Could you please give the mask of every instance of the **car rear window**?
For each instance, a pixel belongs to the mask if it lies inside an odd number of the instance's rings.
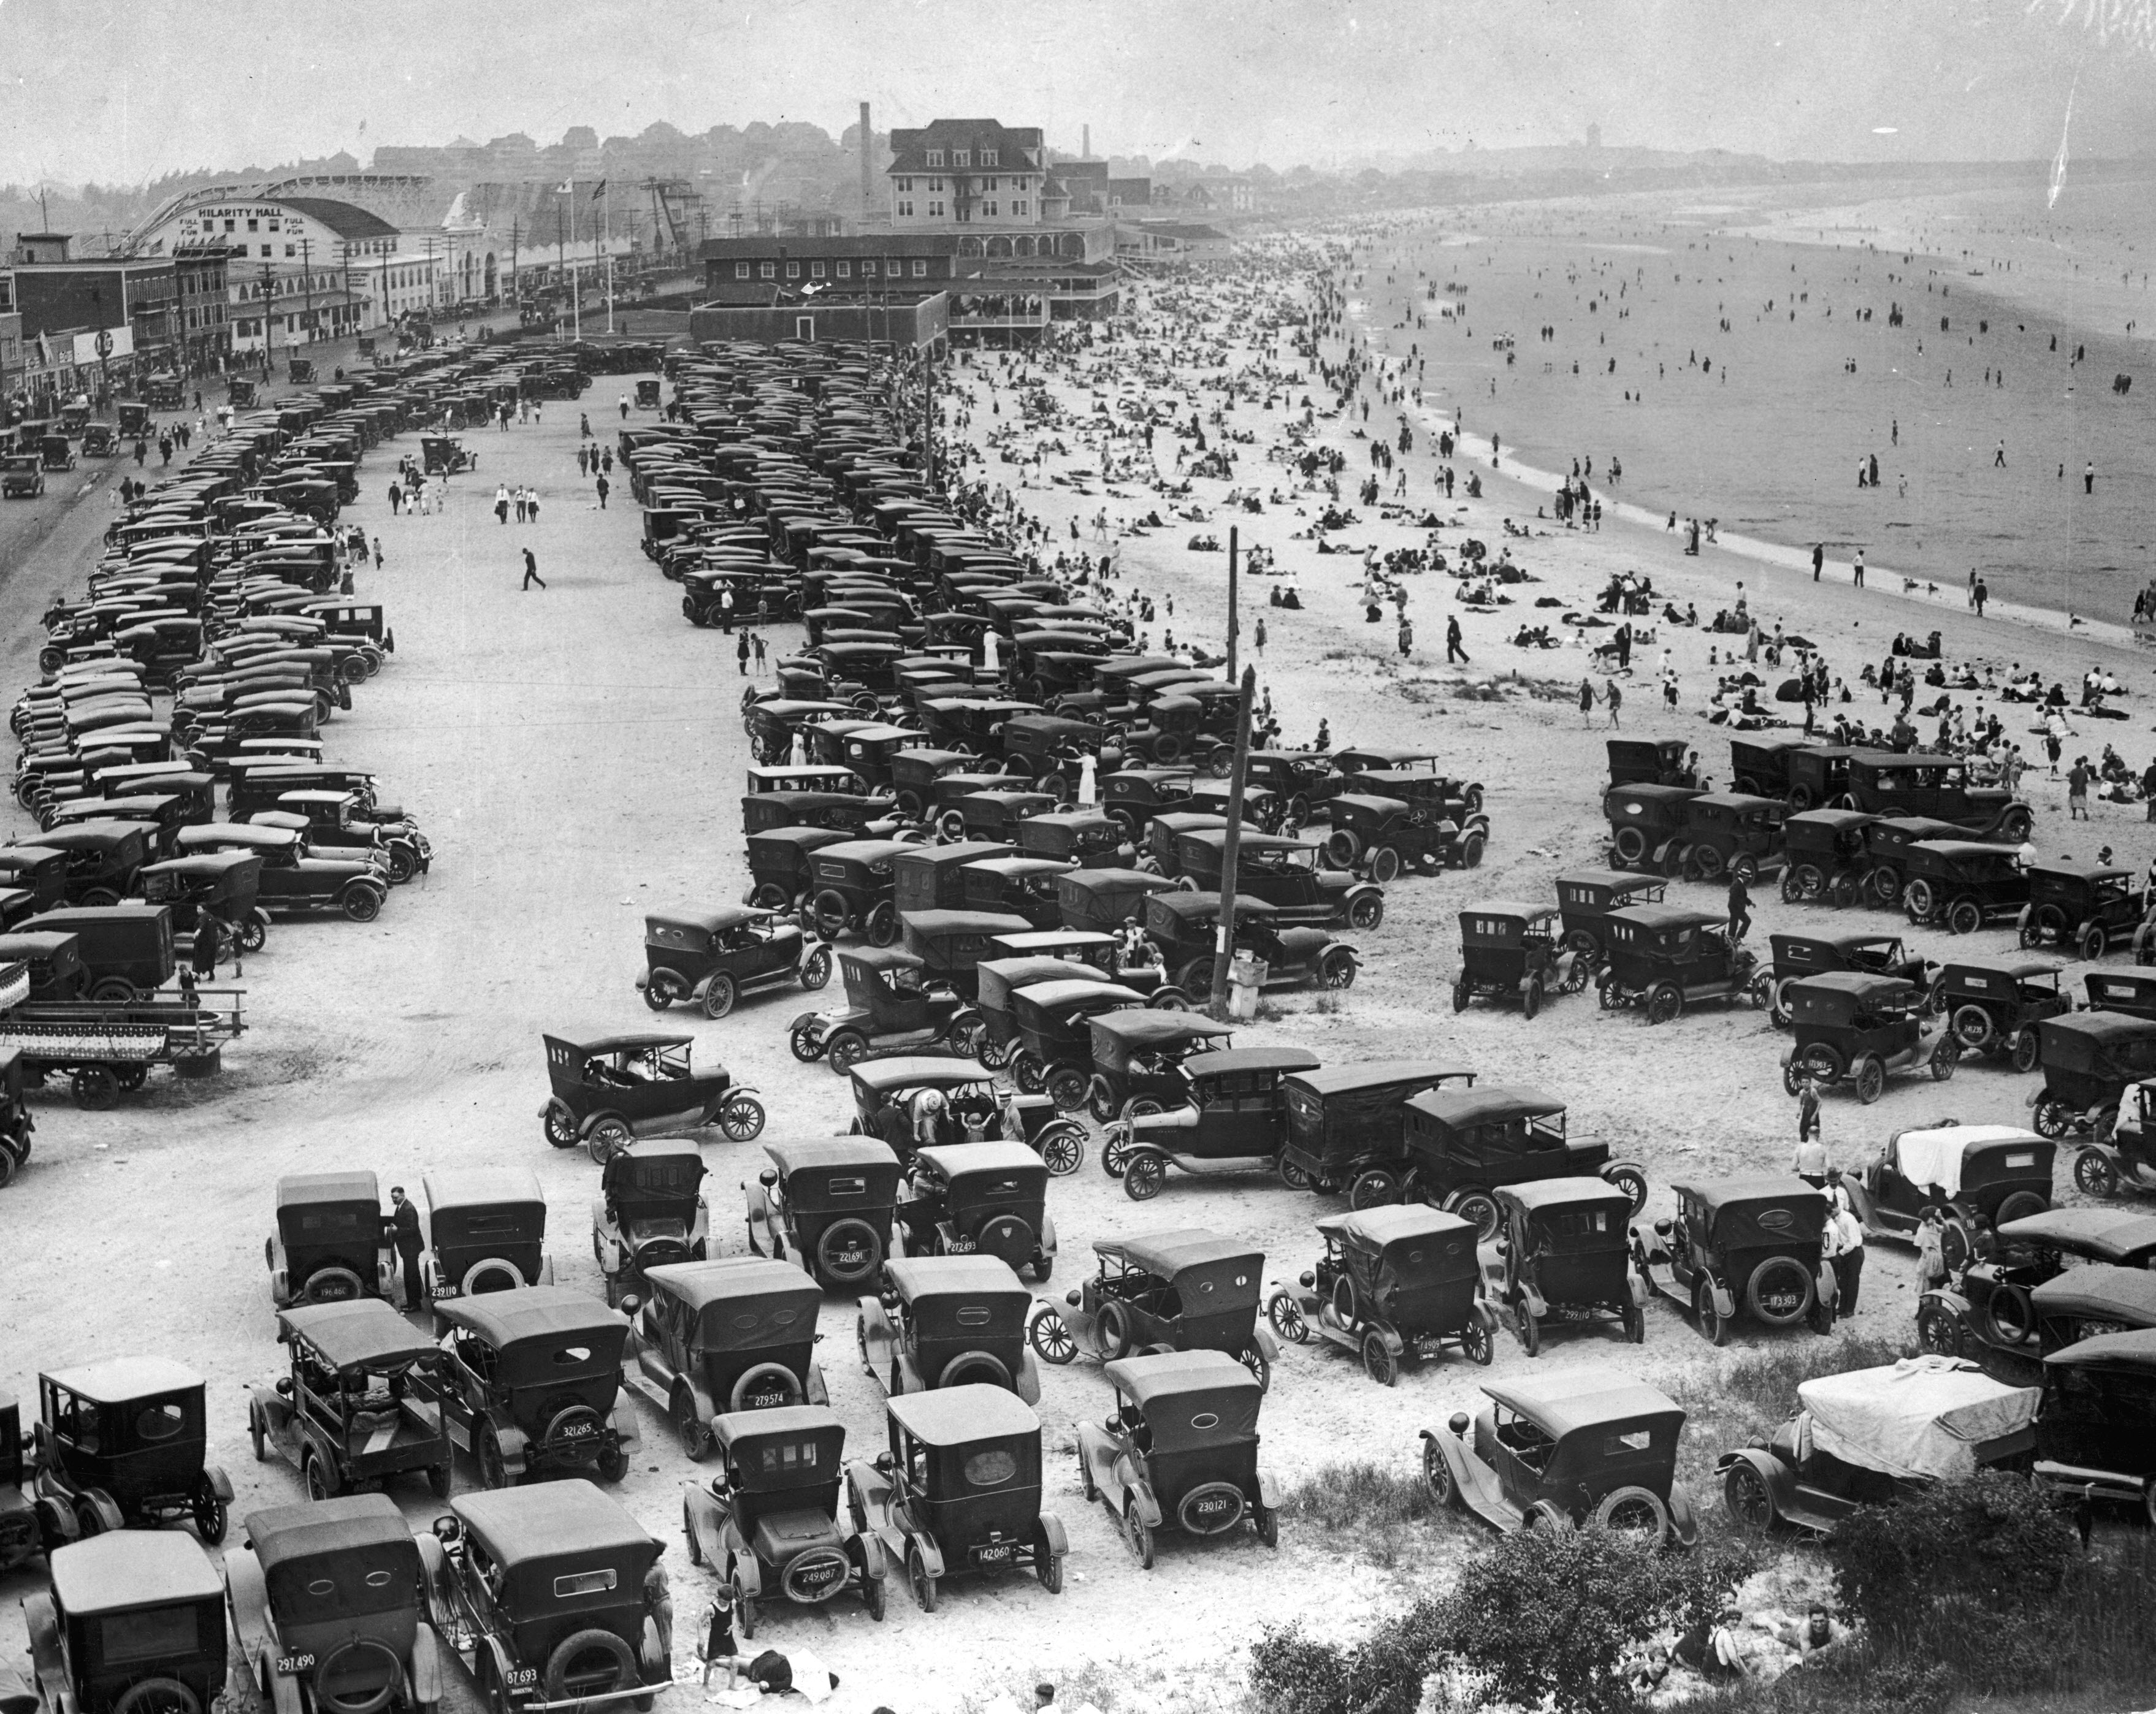
[[[177,1401],[167,1400],[147,1405],[137,1414],[135,1422],[135,1434],[138,1441],[154,1444],[173,1439],[183,1432],[186,1426],[186,1411]]]
[[[558,1576],[553,1579],[553,1593],[557,1599],[569,1599],[609,1592],[617,1588],[617,1573],[613,1568],[604,1568]]]
[[[1011,1481],[1017,1473],[1018,1463],[1014,1454],[1006,1450],[993,1449],[976,1452],[968,1456],[963,1463],[963,1475],[969,1486],[982,1488],[998,1487]]]
[[[107,1615],[99,1622],[101,1660],[105,1665],[191,1656],[198,1650],[198,1614],[192,1605],[132,1611]]]
[[[1646,1452],[1650,1449],[1651,1436],[1650,1429],[1643,1428],[1634,1430],[1613,1433],[1605,1438],[1603,1449],[1604,1457],[1615,1458]]]

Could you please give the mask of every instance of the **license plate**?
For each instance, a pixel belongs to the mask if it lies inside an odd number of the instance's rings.
[[[1007,1563],[1012,1559],[1016,1550],[1014,1544],[998,1544],[982,1547],[975,1550],[976,1560],[983,1564]]]
[[[537,1668],[526,1667],[516,1667],[508,1670],[506,1675],[506,1687],[511,1690],[526,1690],[533,1687],[538,1683],[539,1673]]]
[[[598,1433],[596,1426],[588,1422],[574,1422],[565,1425],[559,1430],[558,1438],[564,1439],[574,1439],[591,1437]]]
[[[868,1260],[868,1253],[865,1250],[855,1249],[838,1251],[833,1259],[840,1267],[850,1270],[865,1265]]]
[[[844,1578],[848,1573],[848,1568],[844,1563],[837,1560],[822,1561],[803,1568],[797,1574],[797,1583],[808,1590],[821,1590]]]
[[[275,1672],[280,1676],[293,1676],[311,1670],[317,1663],[317,1656],[312,1652],[277,1655],[275,1663]]]
[[[1793,1313],[1801,1301],[1799,1297],[1792,1294],[1775,1294],[1763,1297],[1769,1311],[1778,1315]]]
[[[1194,1515],[1202,1518],[1210,1518],[1222,1515],[1230,1509],[1230,1503],[1225,1496],[1213,1496],[1201,1499],[1192,1509]]]
[[[783,1407],[786,1402],[787,1393],[782,1389],[772,1388],[759,1391],[744,1397],[743,1404],[751,1409],[773,1409]]]

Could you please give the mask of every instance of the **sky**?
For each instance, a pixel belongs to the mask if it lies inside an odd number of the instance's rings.
[[[274,163],[300,157],[524,131],[547,145],[573,125],[630,135],[661,119],[685,131],[791,118],[839,133],[865,98],[878,130],[948,115],[1044,126],[1052,146],[1075,151],[1090,123],[1094,151],[1291,168],[1449,149],[1571,142],[1596,123],[1605,143],[1835,160],[2050,158],[2072,91],[2075,154],[2138,153],[2156,141],[2156,0],[1091,0],[1053,6],[941,0],[533,0],[516,6],[439,0],[189,0],[166,6],[100,0],[0,0],[0,182],[141,182],[170,171]]]

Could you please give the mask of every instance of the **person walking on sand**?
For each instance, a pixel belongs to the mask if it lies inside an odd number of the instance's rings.
[[[1817,583],[1820,579],[1825,557],[1823,543],[1815,542],[1811,556],[1813,581]]]
[[[1830,1162],[1820,1134],[1820,1105],[1816,1079],[1804,1074],[1799,1078],[1799,1139],[1793,1155],[1792,1172],[1817,1188],[1824,1189]]]
[[[494,506],[499,522],[503,525],[507,524],[510,507],[510,495],[506,485],[498,485]]]
[[[752,651],[749,633],[745,628],[737,636],[737,654],[739,674],[743,676],[747,675],[749,661]]]
[[[1254,634],[1254,645],[1258,654],[1262,659],[1267,639],[1267,631],[1265,619],[1261,617],[1256,620]]]
[[[1456,659],[1460,664],[1467,664],[1471,659],[1464,646],[1461,629],[1456,614],[1448,617],[1446,639],[1447,643],[1447,663],[1450,664]]]
[[[2095,474],[2092,460],[2086,464],[2084,475],[2084,485],[2085,494],[2092,495]]]
[[[2088,820],[2088,789],[2092,772],[2085,755],[2077,757],[2068,775],[2070,819]]]
[[[1622,700],[1621,689],[1613,677],[1607,683],[1605,700],[1609,716],[1609,726],[1613,729],[1620,729],[1620,713]]]
[[[1732,870],[1727,900],[1729,926],[1729,937],[1732,946],[1741,942],[1751,926],[1750,895],[1743,876]]]
[[[1398,649],[1399,655],[1404,659],[1408,658],[1411,651],[1413,642],[1413,628],[1410,621],[1403,614],[1399,622],[1398,629]]]
[[[1860,548],[1856,551],[1853,565],[1853,587],[1861,588],[1865,587],[1865,564],[1863,551]]]
[[[536,557],[531,548],[527,547],[522,550],[525,568],[521,593],[526,591],[536,582],[543,591],[547,587],[544,580],[539,577]]]
[[[1592,728],[1592,711],[1597,700],[1589,678],[1584,676],[1579,691],[1579,708],[1583,716],[1583,727]]]

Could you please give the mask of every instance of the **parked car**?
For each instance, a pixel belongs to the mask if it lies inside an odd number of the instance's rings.
[[[1778,798],[1739,793],[1704,793],[1689,798],[1682,805],[1682,824],[1666,862],[1674,862],[1686,879],[1712,882],[1731,874],[1749,882],[1778,875],[1786,863],[1781,829],[1786,806]]]
[[[430,1585],[444,1561],[432,1534],[416,1538],[393,1501],[368,1491],[255,1511],[244,1519],[244,1543],[225,1555],[223,1569],[227,1604],[247,1681],[263,1690],[273,1714],[336,1714],[339,1709],[395,1704],[410,1714],[431,1714],[441,1702],[444,1644],[434,1625]]]
[[[1871,867],[1867,829],[1881,818],[1857,811],[1816,808],[1786,817],[1782,824],[1787,866],[1782,870],[1780,890],[1784,903],[1829,902],[1845,909],[1866,896]]]
[[[2081,1147],[2074,1160],[2073,1174],[2076,1187],[2091,1196],[2107,1197],[2128,1190],[2143,1194],[2156,1194],[2156,1085],[2145,1080],[2134,1084],[2122,1097],[2116,1122],[2107,1135],[2101,1134]]]
[[[1903,854],[1902,902],[1911,923],[1921,926],[1940,921],[1952,934],[1971,934],[1990,922],[2018,918],[2030,901],[2030,879],[2013,848],[1967,840],[1921,841],[1909,846]]]
[[[396,1265],[375,1173],[360,1169],[282,1176],[275,1182],[275,1227],[264,1246],[274,1306],[331,1302],[374,1296],[393,1303],[396,1295]]]
[[[1000,1387],[977,1383],[926,1393],[895,1393],[886,1400],[891,1445],[872,1462],[855,1461],[847,1470],[848,1504],[857,1532],[875,1536],[891,1560],[903,1566],[917,1603],[925,1613],[936,1610],[940,1582],[951,1575],[1029,1565],[1050,1593],[1060,1593],[1068,1538],[1055,1514],[1042,1511],[1040,1419],[1026,1403]]]
[[[2037,1066],[2041,1046],[2035,1026],[2044,1019],[2060,1016],[2073,1010],[2071,998],[2060,988],[2061,965],[2048,960],[2013,957],[1999,959],[1966,959],[1944,964],[1934,989],[1936,1008],[1947,1015],[1950,1029],[1965,1053],[2005,1055],[2016,1072],[2026,1073]]]
[[[1789,1013],[1794,1040],[1782,1057],[1784,1085],[1789,1094],[1798,1094],[1806,1079],[1830,1088],[1846,1077],[1861,1104],[1871,1105],[1882,1096],[1889,1073],[1922,1069],[1941,1083],[1951,1078],[1960,1057],[1960,1043],[1949,1030],[1932,1041],[1922,989],[1899,978],[1842,970],[1793,980],[1783,984],[1779,997]]]
[[[874,1280],[891,1250],[891,1229],[901,1173],[900,1161],[888,1145],[872,1137],[848,1137],[767,1144],[764,1151],[771,1162],[752,1183],[744,1183],[749,1244],[753,1254],[783,1260],[790,1255],[827,1290],[856,1293]]]
[[[1460,912],[1461,969],[1451,988],[1454,1011],[1463,1011],[1473,996],[1487,995],[1509,1001],[1517,995],[1527,1019],[1536,1017],[1548,993],[1575,993],[1585,988],[1592,970],[1589,959],[1559,939],[1560,915],[1557,906],[1501,900],[1482,902]]]
[[[781,921],[774,911],[742,906],[703,912],[649,913],[644,920],[647,969],[635,979],[649,1008],[661,1012],[677,1001],[696,1003],[710,1019],[726,1017],[741,995],[798,982],[806,990],[819,990],[828,981],[831,966],[830,947],[806,942],[799,927]]]
[[[1007,935],[1029,931],[1034,920],[1015,908],[1005,911],[984,906],[960,910],[931,909],[909,912],[903,920],[904,951],[922,961],[925,983],[952,989],[968,1002],[977,1002],[979,963],[1001,956],[1000,939]],[[1019,859],[966,866],[969,887],[983,870],[993,872],[1021,862]],[[1029,892],[1024,895],[1028,903],[1038,903]],[[999,887],[986,890],[1000,896]]]
[[[2092,970],[2084,973],[2087,1010],[2111,1011],[2138,1017],[2156,1019],[2156,972],[2138,970]]]
[[[1492,1404],[1473,1416],[1456,1411],[1442,1430],[1422,1430],[1424,1477],[1433,1496],[1446,1510],[1466,1509],[1502,1532],[1576,1528],[1591,1522],[1656,1545],[1693,1546],[1699,1534],[1696,1510],[1674,1472],[1686,1413],[1656,1388],[1607,1368],[1590,1366],[1481,1385]]]
[[[2156,1324],[2156,1218],[2087,1208],[2053,1209],[2007,1223],[1986,1254],[1971,1253],[1950,1281],[1923,1292],[1917,1312],[1918,1342],[1926,1352],[1980,1358],[1988,1349],[2031,1358],[2092,1334]]]
[[[1055,1365],[1069,1364],[1083,1347],[1105,1362],[1132,1353],[1158,1349],[1219,1351],[1236,1359],[1267,1387],[1279,1346],[1260,1319],[1264,1256],[1247,1245],[1202,1229],[1188,1228],[1094,1244],[1096,1272],[1057,1302],[1045,1301],[1032,1311],[1025,1333],[1034,1352]]]
[[[1368,1172],[1350,1186],[1351,1207],[1360,1192],[1363,1209],[1396,1200],[1438,1206],[1469,1221],[1484,1242],[1498,1237],[1502,1223],[1500,1189],[1537,1181],[1596,1178],[1626,1198],[1630,1215],[1644,1209],[1648,1187],[1644,1168],[1634,1162],[1612,1159],[1609,1146],[1599,1141],[1570,1142],[1567,1135],[1565,1103],[1532,1089],[1485,1085],[1428,1089],[1409,1098],[1400,1111],[1402,1169],[1389,1184],[1380,1183]]]
[[[1557,877],[1556,885],[1566,946],[1580,955],[1591,966],[1598,969],[1607,959],[1605,919],[1611,911],[1635,904],[1662,903],[1666,891],[1666,880],[1659,875],[1585,869],[1564,871]]]
[[[1640,905],[1612,911],[1605,919],[1609,958],[1597,989],[1604,1010],[1633,1005],[1642,1006],[1650,1024],[1672,1021],[1687,1007],[1710,999],[1751,998],[1755,1005],[1763,1003],[1752,988],[1758,962],[1751,950],[1730,940],[1727,916],[1664,905]]]
[[[734,1622],[743,1640],[754,1639],[761,1604],[779,1599],[805,1606],[819,1606],[845,1593],[858,1592],[872,1620],[885,1618],[888,1563],[880,1537],[863,1532],[839,1506],[845,1433],[844,1424],[826,1406],[794,1405],[716,1416],[711,1431],[719,1466],[711,1475],[685,1484],[683,1527],[691,1565],[709,1565],[731,1597]]]
[[[976,1120],[986,1141],[1023,1142],[1034,1150],[1054,1176],[1065,1176],[1083,1163],[1086,1136],[1082,1123],[1061,1116],[1044,1096],[1000,1090],[976,1061],[951,1055],[903,1055],[859,1064],[850,1075],[856,1111],[851,1127],[855,1133],[884,1137],[903,1166],[922,1147],[965,1142]]]
[[[1183,1068],[1189,1094],[1181,1106],[1137,1111],[1107,1121],[1103,1139],[1103,1167],[1111,1178],[1121,1178],[1127,1197],[1135,1201],[1148,1200],[1159,1193],[1170,1166],[1199,1177],[1277,1169],[1289,1127],[1281,1080],[1288,1075],[1318,1070],[1318,1059],[1306,1049],[1290,1046],[1248,1049],[1221,1049],[1186,1059]],[[1137,1097],[1152,1109],[1152,1096]]]
[[[1891,909],[1901,903],[1910,848],[1920,843],[1964,840],[1968,829],[1928,817],[1881,817],[1870,820],[1862,829],[1866,867],[1862,878],[1866,901],[1880,908]]]
[[[610,1308],[643,1282],[649,1269],[705,1259],[709,1242],[708,1207],[701,1188],[706,1168],[694,1140],[681,1137],[657,1137],[643,1140],[608,1157],[602,1173],[601,1193],[592,1207],[592,1243]]]
[[[1648,1222],[1635,1219],[1629,1234],[1634,1265],[1644,1285],[1692,1313],[1710,1343],[1724,1345],[1740,1312],[1770,1329],[1784,1330],[1803,1322],[1818,1335],[1832,1332],[1837,1297],[1836,1276],[1823,1255],[1823,1236],[1829,1209],[1825,1193],[1794,1178],[1753,1175],[1675,1183],[1677,1213]]]
[[[19,1404],[13,1392],[0,1391],[0,1571],[10,1570],[46,1552],[54,1534],[44,1514],[46,1504],[33,1491],[25,1491],[33,1473],[27,1455],[33,1444],[32,1437],[23,1433]]]
[[[286,1308],[279,1315],[279,1339],[289,1350],[288,1372],[270,1385],[252,1389],[248,1406],[249,1433],[258,1462],[275,1450],[295,1467],[311,1501],[379,1487],[395,1476],[424,1474],[436,1500],[449,1496],[454,1452],[441,1415],[411,1388],[414,1375],[434,1373],[444,1358],[440,1348],[384,1301],[369,1299]]]
[[[434,1373],[414,1374],[408,1383],[422,1402],[435,1405],[455,1445],[475,1459],[484,1486],[492,1489],[596,1465],[603,1481],[618,1483],[626,1473],[630,1449],[641,1443],[634,1414],[622,1391],[622,1352],[629,1326],[603,1304],[563,1287],[538,1286],[450,1301],[436,1307],[436,1316],[450,1329],[441,1343],[449,1360]]]
[[[174,839],[179,854],[243,850],[261,857],[257,898],[259,907],[273,915],[336,911],[348,921],[362,923],[377,920],[390,887],[386,870],[361,858],[311,856],[304,833],[289,827],[249,823],[212,823],[179,828]]]
[[[1183,1106],[1190,1099],[1190,1065],[1230,1045],[1231,1029],[1194,1013],[1138,1008],[1110,1010],[1096,1007],[1086,1017],[1092,1074],[1081,1095],[1065,1079],[1051,1084],[1050,1092],[1061,1107],[1063,1097],[1076,1096],[1101,1122]],[[1019,994],[1021,1007],[1034,989]]]
[[[1886,816],[1916,815],[1943,820],[2012,846],[2025,841],[2034,824],[2030,806],[2004,788],[1972,786],[1967,762],[1958,757],[1918,752],[1852,751],[1847,759],[1849,798],[1856,809]]]
[[[1281,1152],[1280,1177],[1290,1188],[1312,1188],[1327,1195],[1348,1187],[1352,1207],[1371,1207],[1391,1200],[1407,1164],[1402,1114],[1409,1098],[1446,1084],[1471,1086],[1477,1074],[1465,1064],[1435,1060],[1398,1060],[1354,1063],[1291,1075],[1283,1080],[1282,1092],[1288,1111],[1288,1134]]]
[[[1017,1272],[1028,1269],[1044,1284],[1050,1276],[1058,1250],[1054,1223],[1046,1209],[1047,1167],[1035,1152],[1020,1142],[981,1142],[921,1148],[913,1157],[896,1212],[896,1222],[908,1256],[979,1255],[996,1257]]]
[[[2136,886],[2134,872],[2124,867],[2061,861],[2035,863],[2027,867],[2028,902],[2017,922],[2020,945],[2026,950],[2046,945],[2072,948],[2083,961],[2095,962],[2115,946],[2131,946],[2139,964],[2156,962],[2156,911],[2152,911],[2152,895],[2147,886]]]
[[[119,904],[109,906],[67,907],[23,918],[16,931],[25,934],[70,934],[76,937],[90,998],[109,1004],[147,1001],[175,977],[177,965],[170,909],[164,905]]]
[[[40,1420],[35,1434],[36,1484],[49,1545],[121,1529],[152,1529],[187,1520],[208,1546],[223,1542],[234,1490],[223,1470],[208,1462],[203,1379],[193,1371],[166,1357],[122,1356],[39,1374]]]
[[[1337,993],[1353,985],[1361,959],[1354,947],[1335,937],[1327,929],[1292,921],[1254,895],[1236,895],[1234,952],[1254,959],[1263,989],[1313,984]],[[1157,1005],[1202,1003],[1209,993],[1219,937],[1220,895],[1215,891],[1175,890],[1146,899],[1142,911],[1146,935],[1158,954],[1168,987],[1153,993],[1149,1003]]]
[[[1913,1239],[1924,1209],[1937,1206],[1948,1217],[1943,1245],[1949,1270],[1960,1266],[1969,1254],[1969,1225],[1979,1215],[1994,1229],[2009,1221],[2042,1213],[2050,1207],[2055,1144],[2032,1132],[2005,1125],[1960,1125],[1950,1121],[1936,1126],[1899,1131],[1856,1173],[1845,1173],[1842,1182],[1857,1217],[1871,1234]]]
[[[1784,994],[1790,983],[1830,972],[1847,972],[1897,978],[1917,985],[1925,996],[1928,1009],[1937,1010],[1938,968],[1907,947],[1900,936],[1887,930],[1855,930],[1822,934],[1778,933],[1768,936],[1772,962],[1754,976],[1754,987],[1763,992],[1769,1016],[1778,1027],[1787,1027],[1791,1014]]]
[[[1427,1207],[1373,1209],[1326,1217],[1316,1224],[1326,1248],[1314,1267],[1300,1276],[1299,1289],[1276,1286],[1266,1298],[1266,1318],[1280,1338],[1299,1344],[1318,1339],[1360,1357],[1368,1376],[1382,1386],[1395,1385],[1402,1365],[1438,1360],[1451,1342],[1474,1362],[1486,1366],[1492,1360],[1496,1316],[1481,1301],[1476,1230],[1460,1216]]]
[[[1276,1481],[1258,1463],[1258,1419],[1263,1390],[1247,1369],[1224,1352],[1200,1350],[1130,1356],[1106,1365],[1117,1408],[1104,1422],[1079,1424],[1076,1455],[1086,1497],[1102,1502],[1141,1568],[1153,1568],[1156,1532],[1169,1527],[1200,1539],[1222,1538],[1250,1522],[1264,1545],[1276,1548],[1281,1497]]]
[[[50,1557],[49,1583],[22,1600],[34,1690],[8,1671],[0,1683],[18,1714],[136,1714],[209,1708],[226,1691],[228,1662],[223,1581],[201,1547],[182,1537],[128,1533],[55,1547]]]
[[[1797,1385],[1798,1413],[1768,1438],[1720,1455],[1717,1465],[1726,1507],[1734,1520],[1758,1532],[1783,1522],[1824,1536],[1859,1506],[1887,1504],[1935,1482],[1965,1481],[1979,1470],[2025,1460],[2035,1442],[2036,1388],[2004,1385],[1969,1363],[1935,1356],[1804,1379]]]
[[[1809,739],[1747,736],[1730,739],[1732,790],[1781,799],[1789,793],[1794,759],[1812,747]]]
[[[2035,1477],[2038,1482],[2095,1500],[2138,1506],[2144,1523],[2156,1527],[2156,1409],[2152,1409],[2152,1379],[2156,1379],[2156,1331],[2141,1329],[2085,1338],[2045,1357],[2042,1398],[2036,1415]]]
[[[1013,1270],[1000,1259],[979,1255],[895,1259],[886,1265],[884,1291],[860,1298],[856,1338],[865,1368],[893,1396],[979,1383],[1013,1391],[1030,1404],[1040,1398],[1039,1375],[1027,1343],[1026,1316],[1030,1298]]]
[[[1102,981],[1089,972],[1081,976],[1034,983],[1010,993],[1009,1000],[1017,1039],[1006,1063],[1020,1091],[1046,1094],[1060,1113],[1071,1113],[1086,1104],[1095,1050],[1090,1025],[1096,1019],[1119,1012],[1142,1014],[1162,1023],[1190,1018],[1193,1014],[1150,1009],[1136,991]],[[1180,1042],[1183,1033],[1170,1026],[1168,1038]]]
[[[2156,1075],[2156,1021],[2117,1013],[2095,1012],[2069,1014],[2040,1021],[2035,1026],[2044,1086],[2025,1100],[2032,1110],[2032,1124],[2041,1136],[2056,1140],[2073,1133],[2089,1134],[2103,1142],[2112,1132],[2122,1099],[2131,1087]]]
[[[1486,821],[1465,827],[1441,817],[1427,805],[1357,793],[1340,793],[1328,799],[1326,805],[1332,829],[1323,848],[1327,860],[1344,870],[1359,870],[1378,885],[1389,885],[1405,868],[1432,875],[1445,868],[1471,869],[1479,866],[1489,840]]]
[[[1686,757],[1697,756],[1686,739],[1611,739],[1606,740],[1610,786],[1648,783],[1695,788],[1699,785],[1695,767]]]
[[[766,1113],[750,1087],[736,1084],[722,1065],[699,1073],[693,1067],[694,1036],[665,1032],[629,1032],[582,1041],[544,1035],[552,1096],[540,1111],[548,1142],[560,1149],[584,1142],[593,1160],[601,1163],[638,1138],[667,1135],[716,1125],[732,1142],[752,1142],[762,1132]]]
[[[795,913],[803,931],[814,925],[808,907],[814,884],[813,858],[817,851],[850,841],[847,832],[811,825],[785,824],[751,834],[746,840],[747,859],[751,874],[751,885],[744,903],[752,908],[769,910],[779,914]],[[783,807],[791,799],[779,797],[774,800]]]
[[[546,1204],[536,1178],[526,1168],[479,1167],[428,1171],[421,1179],[427,1209],[428,1253],[424,1264],[424,1279],[430,1300],[447,1300],[554,1282],[552,1262],[545,1254]]]
[[[620,1505],[583,1480],[572,1479],[519,1489],[458,1496],[434,1529],[446,1563],[440,1588],[462,1653],[483,1700],[498,1714],[538,1714],[557,1709],[592,1710],[650,1701],[674,1676],[659,1627],[664,1587],[649,1580],[662,1547]]]
[[[1546,1321],[1578,1326],[1616,1317],[1629,1343],[1644,1342],[1645,1285],[1632,1273],[1625,1222],[1636,1209],[1624,1189],[1592,1178],[1565,1177],[1506,1185],[1496,1191],[1502,1227],[1494,1259],[1484,1259],[1485,1296],[1531,1358],[1540,1353]]]
[[[796,1059],[808,1064],[824,1058],[833,1071],[844,1075],[859,1061],[871,1055],[936,1048],[948,1042],[965,1004],[956,990],[929,987],[923,960],[911,954],[886,947],[844,949],[838,960],[846,995],[844,1007],[798,1015],[789,1026],[789,1046]]]
[[[1612,830],[1608,866],[1615,870],[1641,870],[1669,876],[1681,870],[1685,806],[1702,793],[1691,787],[1645,783],[1614,786],[1604,793],[1603,808]]]
[[[1113,934],[1128,920],[1143,920],[1145,901],[1150,895],[1173,889],[1173,881],[1162,875],[1137,869],[1085,869],[1057,878],[1057,890],[1063,927],[1068,930]]]
[[[620,1379],[667,1415],[685,1456],[697,1461],[711,1450],[713,1419],[721,1414],[829,1404],[826,1383],[814,1355],[821,1291],[798,1269],[773,1260],[740,1256],[665,1265],[647,1273],[642,1300],[624,1300],[629,1334],[622,1349]]]
[[[1345,925],[1366,932],[1378,926],[1384,912],[1383,890],[1375,884],[1317,867],[1318,845],[1300,839],[1246,831],[1240,837],[1237,895],[1247,894],[1272,906],[1281,924]],[[1219,891],[1224,858],[1225,829],[1206,829],[1185,832],[1176,842],[1179,870],[1201,890]]]

